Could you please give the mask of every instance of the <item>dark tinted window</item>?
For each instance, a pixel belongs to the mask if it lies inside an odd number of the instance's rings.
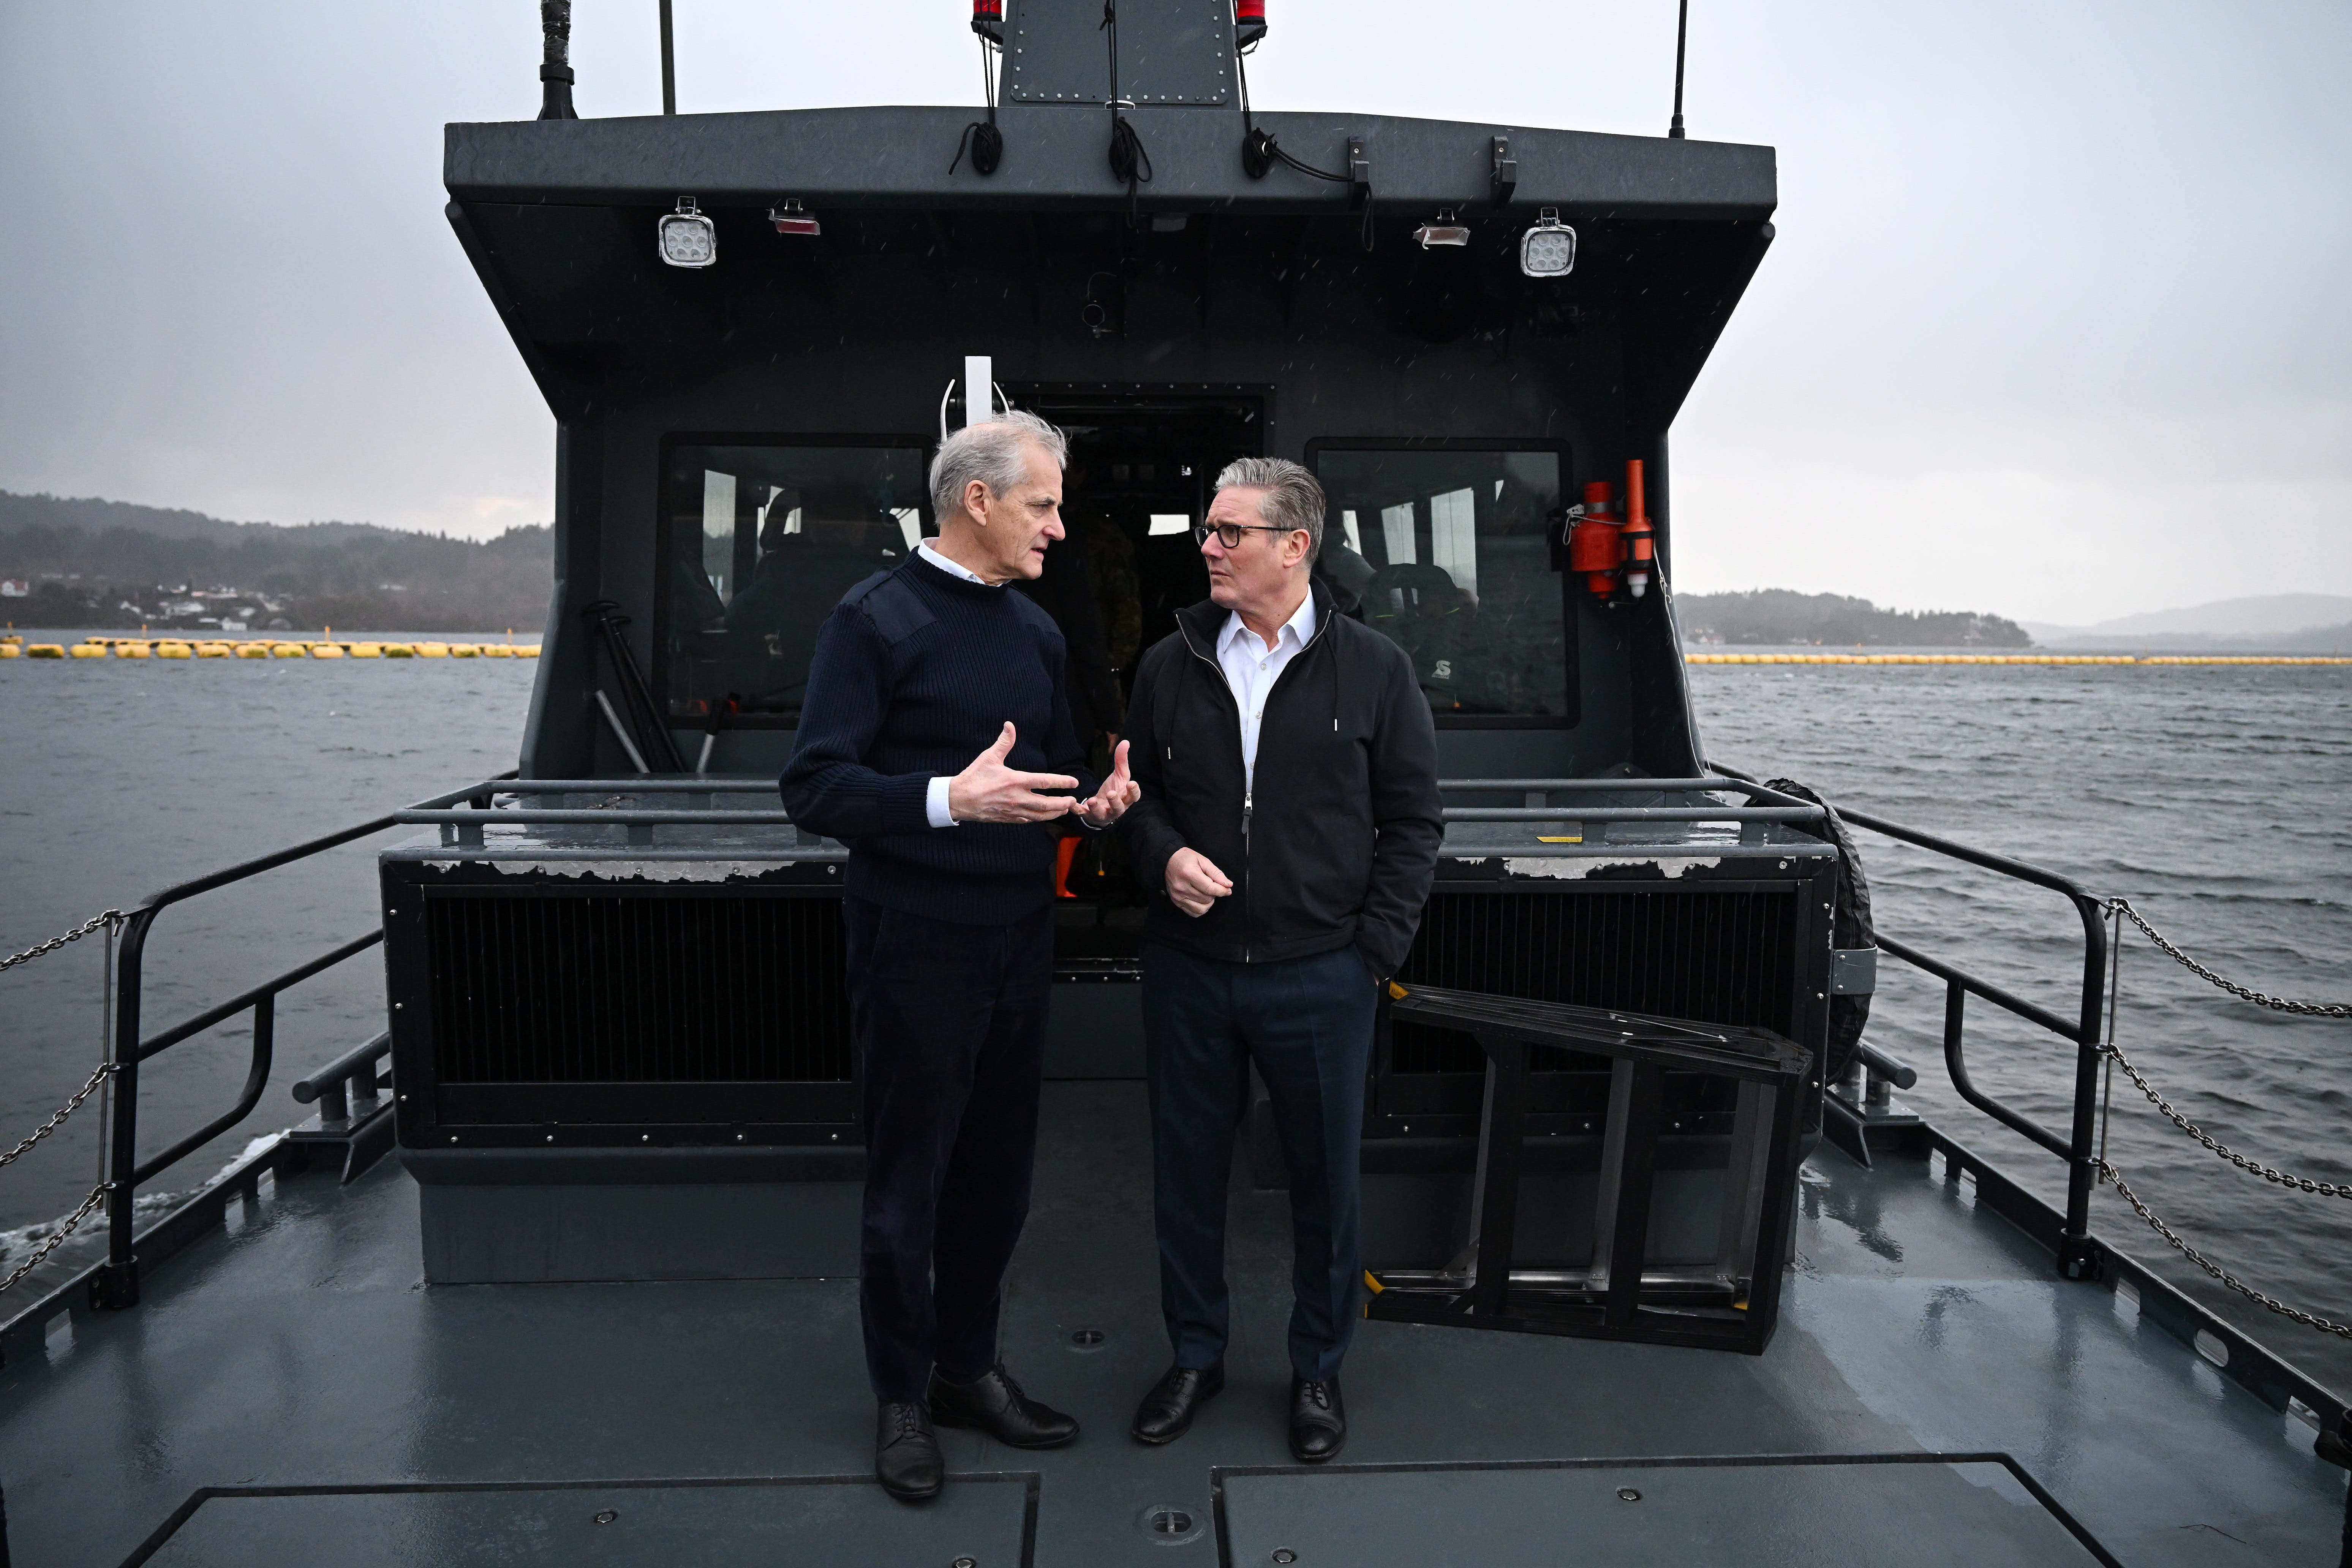
[[[1318,444],[1313,461],[1330,504],[1320,568],[1334,584],[1359,599],[1364,621],[1407,648],[1434,713],[1453,716],[1561,717],[1567,713],[1563,591],[1549,543],[1562,503],[1562,457],[1557,450],[1365,450]]]
[[[667,709],[672,717],[701,719],[732,694],[741,715],[796,722],[817,631],[845,591],[873,574],[897,566],[931,528],[924,489],[926,448],[910,442],[905,446],[673,445],[665,474],[663,500],[668,586],[664,647]]]

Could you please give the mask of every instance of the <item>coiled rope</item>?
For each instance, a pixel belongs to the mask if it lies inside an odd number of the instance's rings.
[[[2128,918],[2163,952],[2216,987],[2253,1004],[2302,1016],[2352,1017],[2352,1006],[2287,1001],[2231,982],[2196,961],[2162,935],[2123,898],[2116,898],[2102,906],[2116,926],[2109,948],[2110,970],[2106,1037],[2098,1047],[2112,1068],[2119,1066],[2149,1101],[2175,1125],[2216,1155],[2244,1171],[2287,1190],[2326,1197],[2352,1199],[2352,1184],[2326,1183],[2292,1175],[2243,1157],[2207,1133],[2174,1107],[2119,1049],[2115,1037],[2118,995],[2122,920]],[[2212,1279],[2268,1310],[2306,1327],[2352,1340],[2352,1327],[2305,1311],[2255,1289],[2190,1245],[2144,1202],[2106,1158],[2108,1101],[2103,1089],[2099,1153],[2094,1163],[2102,1179],[2114,1186],[2137,1215],[2183,1257]]]

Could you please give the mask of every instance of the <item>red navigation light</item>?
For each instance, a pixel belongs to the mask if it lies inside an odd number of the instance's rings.
[[[1236,45],[1244,47],[1264,37],[1267,29],[1265,0],[1235,0],[1234,13]]]
[[[973,0],[971,26],[975,33],[1001,44],[1003,37],[1003,0]]]
[[[768,215],[778,235],[815,237],[821,234],[820,221],[803,209],[798,199],[788,199],[781,206],[771,208]]]

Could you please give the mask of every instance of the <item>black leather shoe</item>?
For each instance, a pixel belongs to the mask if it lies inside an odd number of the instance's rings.
[[[1321,1463],[1339,1454],[1346,1440],[1346,1415],[1337,1376],[1324,1380],[1309,1380],[1294,1376],[1291,1385],[1289,1442],[1294,1456],[1304,1463]]]
[[[1171,1443],[1189,1430],[1200,1405],[1222,1392],[1225,1384],[1222,1360],[1206,1369],[1171,1368],[1141,1400],[1131,1430],[1134,1436],[1143,1443],[1157,1445]]]
[[[930,1418],[942,1426],[979,1429],[1009,1447],[1028,1449],[1054,1448],[1068,1443],[1079,1436],[1078,1421],[1028,1397],[1000,1363],[971,1384],[953,1384],[934,1372],[929,1387]]]
[[[878,1407],[876,1459],[876,1478],[890,1495],[902,1501],[920,1501],[937,1496],[942,1489],[944,1472],[943,1461],[930,1418],[921,1404],[882,1402]]]

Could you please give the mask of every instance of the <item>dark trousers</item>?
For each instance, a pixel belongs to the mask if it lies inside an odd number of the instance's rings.
[[[878,1400],[921,1401],[933,1366],[954,1382],[976,1379],[995,1363],[1002,1281],[1029,1207],[1052,967],[1051,910],[997,926],[967,926],[845,898],[853,1028],[863,1063],[863,1114],[868,1164],[862,1215],[861,1314],[870,1381]]]
[[[1227,1188],[1236,1132],[1246,1112],[1252,1062],[1264,1080],[1289,1180],[1295,1250],[1288,1346],[1292,1368],[1301,1378],[1324,1379],[1337,1373],[1351,1338],[1360,1302],[1360,1139],[1377,994],[1370,971],[1352,947],[1301,959],[1251,964],[1201,958],[1154,943],[1145,947],[1143,1002],[1153,1135],[1156,1215],[1163,1311],[1179,1367],[1206,1368],[1222,1356],[1229,1337],[1229,1299],[1223,1270]]]

